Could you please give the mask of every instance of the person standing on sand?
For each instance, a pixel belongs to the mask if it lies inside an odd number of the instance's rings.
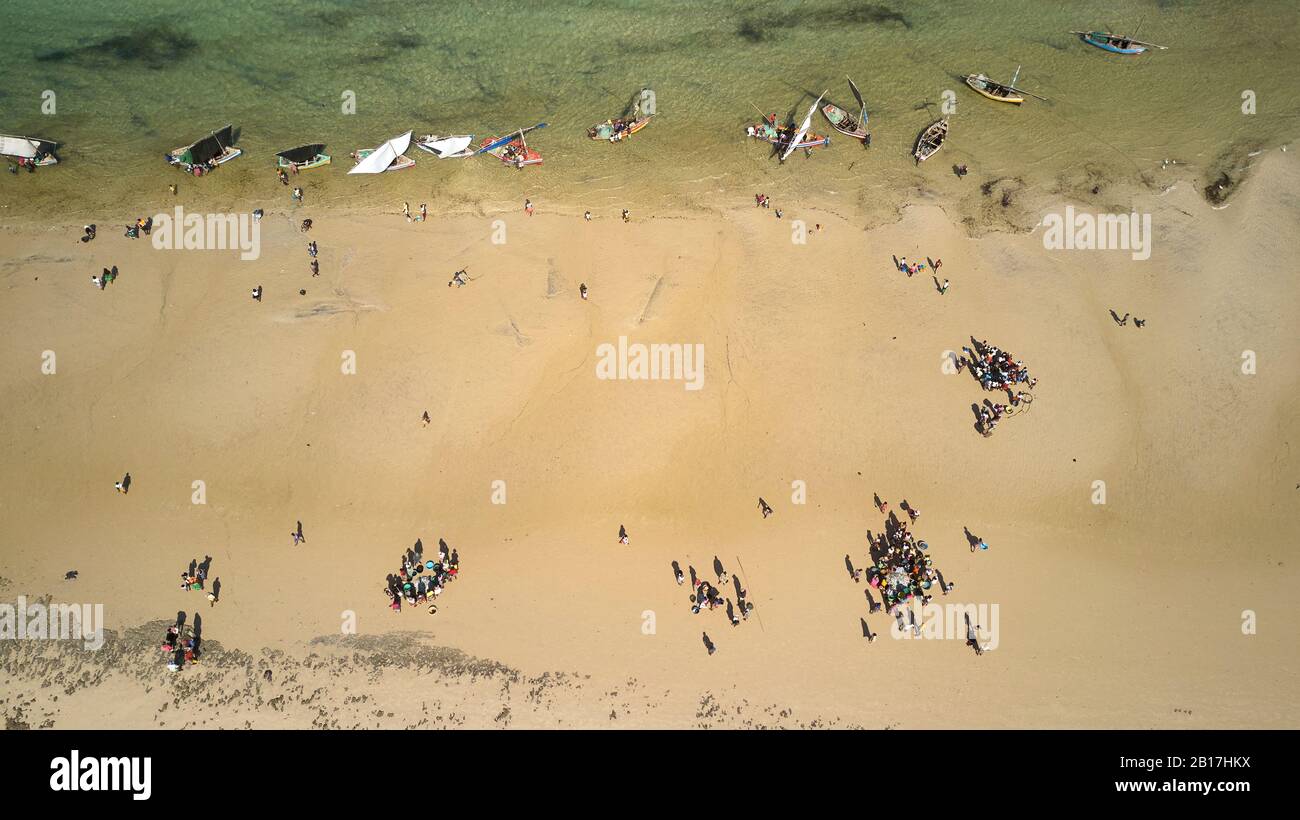
[[[526,199],[525,202],[524,209],[527,215],[531,217],[534,211],[534,207],[530,199]]]
[[[402,211],[405,218],[408,223],[412,221],[409,206],[409,202],[404,201]]]
[[[260,303],[262,298],[263,290],[261,284],[252,288],[251,295],[254,300]]]
[[[319,276],[319,261],[315,258],[311,258],[309,266],[313,277]]]
[[[703,637],[703,642],[709,655],[713,655],[716,651],[716,647],[706,633],[702,633]]]
[[[939,288],[940,295],[945,295],[949,285],[949,280],[945,279]]]
[[[620,544],[627,545],[629,544],[629,537],[625,528],[621,523],[619,531],[618,538]]]
[[[622,221],[626,223],[630,221],[630,211],[627,209],[623,209],[621,214],[622,218]]]
[[[292,201],[296,202],[300,204],[303,202],[303,189],[299,187],[294,187],[291,196]]]
[[[581,299],[586,301],[588,298],[588,289],[585,283],[580,283],[579,291]]]
[[[761,510],[763,518],[766,519],[774,511],[763,498],[759,497],[758,501],[760,510]]]
[[[431,421],[431,419],[426,409],[423,413],[421,418],[422,426],[427,427]]]
[[[585,211],[584,214],[584,220],[588,222],[592,220],[591,212],[589,211]]]
[[[422,222],[427,219],[427,204],[421,202],[420,209],[420,214],[417,221]]]

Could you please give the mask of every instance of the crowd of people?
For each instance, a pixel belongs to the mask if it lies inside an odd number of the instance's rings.
[[[200,654],[199,645],[200,641],[196,630],[191,631],[183,621],[178,621],[175,625],[168,627],[160,648],[161,653],[171,658],[167,664],[169,671],[176,672],[180,671],[186,664],[198,664]]]
[[[1006,414],[1009,407],[1017,407],[1032,400],[1032,395],[1017,388],[1022,384],[1032,391],[1038,380],[1031,377],[1026,366],[1007,352],[988,342],[971,337],[972,347],[963,346],[963,355],[957,359],[956,365],[959,373],[966,367],[985,391],[1005,391],[1007,395],[1007,404],[988,402],[976,408],[979,419],[977,426],[983,436],[991,436],[998,423]]]
[[[440,538],[438,560],[424,559],[422,541],[418,541],[401,556],[401,563],[397,573],[388,575],[385,592],[393,612],[401,612],[403,602],[412,607],[428,604],[427,611],[430,615],[437,613],[436,600],[442,593],[446,585],[457,578],[459,566],[458,550],[448,548],[446,541]]]
[[[731,576],[725,569],[720,559],[715,556],[713,566],[717,581],[716,585],[697,576],[694,566],[689,567],[693,593],[689,596],[692,614],[698,614],[704,609],[724,609],[732,626],[739,626],[742,620],[747,620],[754,607],[753,603],[747,600],[748,591],[742,586],[739,578]],[[684,584],[686,579],[677,561],[673,561],[672,566],[676,582],[680,585]],[[734,603],[722,591],[729,583],[733,586],[736,598]]]
[[[152,216],[145,218],[137,218],[134,224],[127,226],[124,235],[129,238],[138,239],[141,235],[150,236],[153,224]],[[93,240],[93,226],[87,226],[92,228],[91,237]]]
[[[945,580],[934,565],[927,543],[915,537],[909,528],[920,517],[920,511],[905,500],[900,505],[909,518],[906,522],[900,520],[896,514],[889,511],[889,504],[876,497],[877,510],[886,516],[883,532],[877,538],[868,530],[870,563],[865,572],[869,585],[878,591],[882,599],[880,604],[871,599],[871,613],[883,608],[897,619],[902,619],[907,604],[918,598],[925,605],[933,598],[930,592],[936,584],[945,596],[956,584]],[[846,555],[846,562],[855,583],[861,581],[864,571],[853,567],[851,559]],[[911,629],[919,629],[913,620]]]

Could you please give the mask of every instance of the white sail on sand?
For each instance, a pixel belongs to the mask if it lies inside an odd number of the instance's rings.
[[[818,110],[820,103],[826,92],[823,92],[814,103],[809,110],[798,132],[791,140],[780,158],[782,162],[787,159],[801,141],[810,128],[814,114]]]
[[[403,134],[384,143],[350,169],[348,174],[375,174],[384,172],[391,166],[394,161],[408,149],[411,141],[412,131]]]

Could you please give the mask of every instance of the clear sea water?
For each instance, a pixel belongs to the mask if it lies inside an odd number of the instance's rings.
[[[443,2],[315,0],[111,0],[7,0],[0,40],[0,133],[35,135],[64,142],[60,167],[0,178],[0,216],[130,217],[167,202],[166,185],[179,183],[186,203],[235,208],[288,198],[274,178],[274,152],[307,142],[326,141],[336,163],[300,176],[311,202],[360,209],[397,208],[404,199],[457,210],[529,197],[585,207],[712,207],[763,190],[776,197],[839,196],[865,207],[893,203],[921,185],[950,185],[953,163],[968,163],[977,180],[1009,177],[1042,191],[1141,179],[1167,158],[1190,164],[1207,178],[1250,151],[1288,143],[1300,122],[1300,94],[1295,76],[1300,6],[1295,0],[1120,2],[829,0],[547,0]],[[545,158],[544,166],[515,171],[490,158],[442,161],[411,148],[416,168],[369,178],[347,177],[348,153],[404,132],[491,135],[543,121],[550,125],[529,139]],[[854,77],[868,101],[873,147],[834,135],[830,147],[779,165],[768,147],[746,140],[742,129],[762,111],[800,119],[818,92],[853,109],[845,76]],[[244,156],[198,181],[164,165],[162,154],[230,121],[240,129]],[[643,85],[657,91],[659,118],[625,144],[589,142],[585,128],[620,112]],[[958,80],[969,71],[1007,80],[1021,64],[1020,86],[1052,99],[1015,108],[979,98]],[[1137,36],[1171,47],[1136,57],[1114,56],[1082,43],[1068,31],[1107,27],[1129,33],[1141,26]],[[917,169],[909,154],[919,132],[939,115],[947,90],[957,100],[949,142],[936,158]],[[356,115],[342,114],[343,92],[356,92]],[[54,91],[56,114],[42,114],[42,93]],[[1241,112],[1246,90],[1255,93],[1257,114]],[[819,113],[813,130],[829,130]]]

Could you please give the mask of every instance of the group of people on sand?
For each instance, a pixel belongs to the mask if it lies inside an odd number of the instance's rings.
[[[747,590],[741,585],[739,577],[732,577],[724,568],[720,559],[715,556],[713,566],[717,581],[716,585],[699,577],[694,567],[689,567],[693,593],[689,596],[692,614],[698,614],[704,609],[724,609],[732,626],[739,626],[742,620],[747,620],[754,607],[753,603],[747,600]],[[685,577],[678,562],[674,560],[672,566],[676,582],[680,585],[684,584]],[[735,604],[720,590],[732,583],[736,596]]]
[[[107,285],[113,283],[116,279],[118,275],[118,269],[115,265],[111,268],[102,268],[102,274],[98,276],[92,274],[91,277],[92,284],[101,290],[105,289]]]
[[[449,548],[445,540],[439,538],[439,560],[424,559],[422,541],[417,540],[413,548],[408,549],[401,557],[401,564],[397,573],[388,575],[385,592],[393,612],[401,612],[403,600],[411,607],[428,604],[427,612],[431,615],[437,612],[436,600],[442,593],[446,585],[457,578],[459,566],[458,551]]]
[[[197,664],[199,660],[199,642],[197,634],[188,634],[189,630],[182,621],[168,628],[159,650],[170,659],[167,665],[169,671],[178,672],[187,664]]]
[[[918,629],[914,615],[909,608],[906,614],[913,619],[910,625],[903,623],[905,605],[918,598],[925,605],[933,598],[929,592],[936,583],[945,596],[956,584],[945,580],[934,565],[926,542],[915,537],[908,527],[918,519],[921,512],[904,500],[900,507],[907,513],[908,521],[901,521],[896,514],[889,510],[889,503],[875,498],[877,510],[886,516],[884,531],[878,538],[868,531],[868,538],[871,562],[865,572],[869,585],[880,593],[883,603],[878,603],[868,595],[872,614],[882,608],[899,620],[900,628]],[[855,583],[860,582],[864,573],[862,569],[854,568],[850,558],[846,555],[846,562]],[[874,635],[868,634],[868,640],[874,640]]]
[[[153,221],[152,217],[138,218],[134,224],[127,226],[124,235],[129,238],[136,239],[143,235],[148,237],[151,233]],[[88,226],[92,228],[92,234],[91,238],[93,238],[93,226]]]
[[[1009,407],[1016,407],[1033,399],[1031,394],[1016,388],[1023,383],[1031,391],[1038,381],[1031,377],[1026,366],[1009,353],[985,341],[970,338],[974,348],[963,346],[964,355],[958,358],[956,364],[958,372],[967,367],[985,391],[1006,391],[1008,404],[991,403],[978,407],[980,432],[986,437],[990,436]]]
[[[181,572],[181,590],[206,592],[206,596],[211,606],[216,604],[217,598],[216,590],[206,591],[205,586],[212,560],[212,556],[205,556],[204,562],[200,563],[196,559],[192,559],[187,570]]]

